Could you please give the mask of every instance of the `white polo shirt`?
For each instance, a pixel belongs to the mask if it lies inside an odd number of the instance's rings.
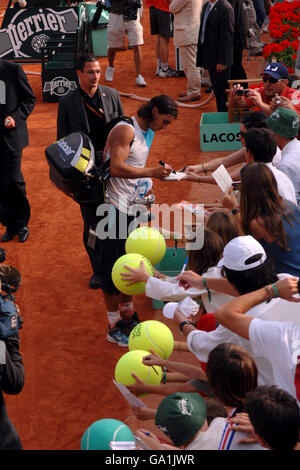
[[[296,205],[297,205],[296,195],[295,190],[295,188],[292,182],[288,176],[282,171],[277,168],[271,163],[267,163],[267,165],[271,170],[276,180],[278,188],[278,191],[280,195],[283,199],[288,200]]]
[[[209,353],[218,345],[222,343],[231,343],[239,345],[249,351],[256,363],[258,370],[258,385],[274,385],[274,376],[271,356],[260,355],[260,351],[255,351],[250,341],[243,338],[221,325],[220,325],[213,331],[209,332],[198,330],[194,330],[189,333],[187,337],[187,343],[190,351],[202,362],[207,362]],[[264,321],[290,322],[294,322],[300,327],[300,303],[289,302],[281,298],[271,299],[270,303],[264,302],[251,309],[245,314],[257,318],[259,318]],[[278,274],[279,279],[290,277],[288,274]]]
[[[266,325],[264,321],[258,318],[254,318],[251,323],[249,330],[249,337],[251,346],[255,356],[265,357],[271,363],[273,378],[273,384],[289,393],[300,402],[300,325],[292,322],[281,322],[271,321]]]
[[[297,138],[293,138],[282,150],[281,153],[281,160],[279,165],[279,169],[285,173],[289,177],[293,184],[295,189],[296,195],[296,199],[299,206],[300,200],[300,142]]]

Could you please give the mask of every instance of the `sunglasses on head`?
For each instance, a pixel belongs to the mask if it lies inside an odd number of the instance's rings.
[[[263,82],[265,83],[269,81],[272,84],[274,84],[278,82],[279,80],[267,75],[264,75],[263,78]]]

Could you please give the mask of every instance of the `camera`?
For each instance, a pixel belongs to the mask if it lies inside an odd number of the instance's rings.
[[[242,89],[238,89],[237,91],[236,89],[236,95],[241,96],[248,96],[249,90],[245,89],[246,90]]]
[[[142,4],[140,0],[127,0],[123,8],[123,16],[125,20],[136,20],[137,18],[137,13],[138,9],[142,7]]]

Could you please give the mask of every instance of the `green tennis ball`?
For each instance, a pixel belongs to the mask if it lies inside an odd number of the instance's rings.
[[[131,331],[128,342],[129,351],[137,349],[140,350],[144,350],[150,352],[150,348],[159,355],[163,359],[168,359],[172,352],[174,347],[174,338],[172,332],[164,323],[153,320],[149,320],[140,323]]]
[[[126,253],[138,253],[144,256],[149,260],[152,265],[157,265],[164,256],[166,252],[166,243],[164,238],[160,232],[156,229],[149,227],[141,227],[134,230],[128,237],[126,241],[125,246]]]
[[[139,350],[134,350],[126,353],[120,358],[116,365],[115,370],[115,379],[117,383],[121,383],[126,386],[134,384],[136,382],[135,378],[131,374],[133,371],[140,379],[147,384],[156,385],[160,384],[162,377],[162,370],[160,366],[149,366],[143,364],[142,359],[149,354],[147,351]]]
[[[136,295],[144,293],[145,289],[145,282],[137,282],[129,286],[125,285],[130,281],[127,280],[123,281],[121,277],[121,273],[125,273],[129,271],[123,266],[126,265],[133,268],[139,268],[141,260],[143,260],[145,268],[148,274],[152,276],[154,272],[151,263],[145,257],[140,254],[134,253],[130,253],[122,256],[116,261],[112,269],[112,280],[117,289],[124,294],[129,295]]]
[[[109,444],[112,441],[134,441],[135,443],[135,438],[131,430],[125,424],[120,421],[113,419],[101,419],[91,424],[85,431],[82,437],[81,442],[81,450],[111,450]]]

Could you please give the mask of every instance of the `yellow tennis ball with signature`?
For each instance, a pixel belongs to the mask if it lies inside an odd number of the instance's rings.
[[[115,380],[117,383],[121,383],[126,386],[134,384],[136,382],[135,378],[131,374],[132,372],[144,382],[147,384],[156,385],[160,384],[162,377],[162,368],[159,366],[150,366],[143,364],[143,358],[149,354],[147,351],[139,350],[134,350],[126,353],[119,359],[116,365],[115,370]]]
[[[161,322],[154,320],[149,320],[139,323],[131,332],[128,341],[128,347],[130,351],[135,349],[148,351],[152,350],[163,359],[168,359],[172,352],[174,347],[174,338],[172,333],[168,326]]]

